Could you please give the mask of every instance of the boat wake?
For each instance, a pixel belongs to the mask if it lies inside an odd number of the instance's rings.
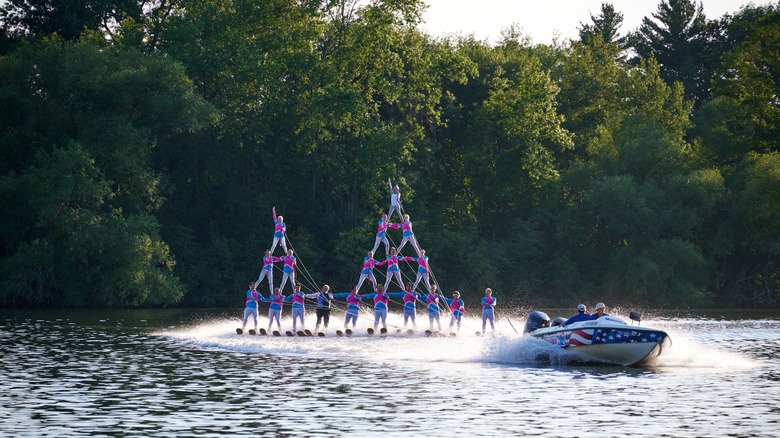
[[[153,334],[198,348],[267,355],[292,355],[322,358],[393,362],[435,363],[437,367],[448,364],[460,366],[494,364],[529,366],[575,366],[600,363],[580,354],[566,350],[536,338],[518,336],[507,323],[497,323],[495,333],[479,337],[474,329],[481,329],[481,319],[465,317],[463,327],[457,337],[427,337],[423,330],[428,328],[427,318],[418,318],[419,331],[412,335],[396,333],[392,326],[387,336],[369,335],[366,330],[370,326],[358,324],[352,336],[336,336],[336,329],[344,329],[338,324],[332,324],[327,336],[286,336],[283,331],[291,329],[292,319],[283,318],[281,336],[237,335],[235,331],[236,319],[213,320],[182,328],[170,328]],[[744,354],[698,343],[695,333],[673,330],[669,332],[674,344],[664,354],[644,366],[652,368],[748,368],[761,365]]]

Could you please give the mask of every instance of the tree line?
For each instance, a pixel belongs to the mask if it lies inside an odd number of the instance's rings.
[[[444,292],[459,289],[468,301],[490,286],[504,303],[530,305],[566,304],[593,300],[661,307],[716,306],[777,306],[780,295],[780,209],[779,96],[780,4],[749,5],[713,21],[704,15],[701,4],[688,0],[663,0],[638,29],[620,35],[623,15],[607,2],[580,27],[578,40],[537,45],[515,28],[505,29],[501,40],[493,45],[470,36],[435,38],[417,28],[425,5],[419,0],[271,0],[105,0],[53,3],[46,0],[8,0],[0,12],[0,208],[0,303],[5,306],[234,306],[236,297],[257,274],[273,235],[272,206],[284,217],[297,255],[317,282],[347,290],[358,278],[363,256],[372,247],[378,218],[389,206],[388,176],[402,187],[404,205]]]

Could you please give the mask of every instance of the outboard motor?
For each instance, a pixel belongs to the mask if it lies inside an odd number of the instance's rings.
[[[559,326],[566,322],[566,319],[562,317],[557,317],[551,321],[551,327],[554,327]]]
[[[534,311],[529,314],[526,322],[523,333],[524,335],[532,332],[540,328],[549,327],[550,325],[550,319],[546,313],[539,311]]]

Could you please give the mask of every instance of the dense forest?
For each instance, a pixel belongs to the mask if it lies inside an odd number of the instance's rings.
[[[389,209],[388,177],[400,186],[405,210],[443,291],[460,290],[468,301],[490,286],[503,303],[547,305],[599,301],[660,307],[780,305],[780,4],[745,7],[714,20],[704,15],[701,4],[690,0],[663,0],[638,28],[620,35],[623,16],[608,2],[580,24],[578,40],[535,45],[516,28],[504,29],[502,41],[492,44],[466,36],[435,38],[419,30],[423,0],[97,0],[91,1],[7,0],[0,11],[0,306],[219,306],[240,304],[247,282],[256,279],[273,236],[272,206],[284,216],[291,245],[312,283],[328,283],[341,292],[357,281],[365,252],[373,246],[378,218]]]

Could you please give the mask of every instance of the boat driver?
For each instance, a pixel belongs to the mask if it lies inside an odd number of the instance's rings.
[[[579,304],[577,308],[578,313],[567,320],[562,324],[562,327],[570,324],[576,322],[585,321],[590,319],[591,315],[586,312],[586,306],[583,304]]]

